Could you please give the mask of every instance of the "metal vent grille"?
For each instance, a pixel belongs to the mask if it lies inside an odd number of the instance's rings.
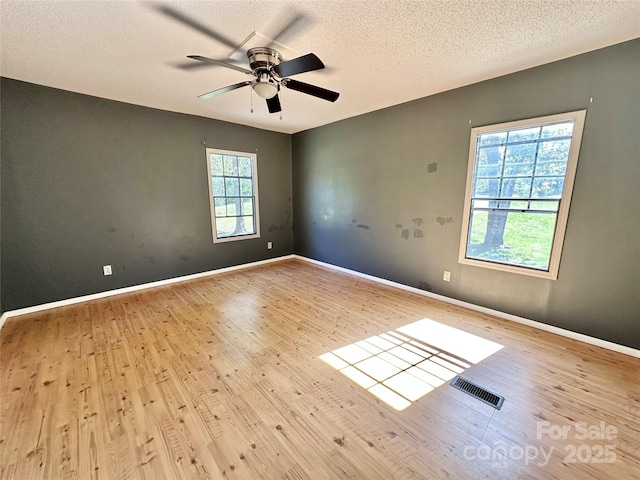
[[[457,376],[452,381],[450,385],[470,395],[499,410],[502,406],[505,399],[503,396],[494,393],[459,376]]]

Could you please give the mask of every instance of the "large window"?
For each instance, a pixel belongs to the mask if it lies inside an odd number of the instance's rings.
[[[210,149],[206,149],[208,175],[209,179],[210,201],[213,235],[213,242],[220,242],[259,237],[258,199],[257,184],[257,159],[256,154]]]
[[[476,128],[472,128],[464,214],[459,261],[462,263],[554,279],[557,277],[586,111],[569,113]]]

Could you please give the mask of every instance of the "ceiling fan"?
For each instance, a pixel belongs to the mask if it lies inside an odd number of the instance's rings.
[[[255,93],[266,100],[268,111],[274,113],[282,111],[278,94],[283,87],[320,98],[334,103],[339,98],[339,93],[306,83],[295,80],[287,77],[325,68],[323,63],[315,54],[310,53],[288,61],[284,61],[281,55],[277,50],[267,47],[257,47],[246,51],[249,62],[250,70],[234,64],[197,55],[190,55],[188,58],[209,64],[223,66],[255,77],[254,79],[223,87],[201,95],[198,98],[206,99],[247,86],[251,85]]]
[[[220,66],[238,71],[255,78],[218,89],[199,96],[199,98],[206,99],[247,86],[251,85],[255,93],[266,100],[269,113],[281,112],[281,107],[278,93],[282,87],[317,97],[334,103],[339,98],[339,93],[306,83],[295,80],[288,77],[307,72],[324,69],[325,65],[315,54],[311,53],[284,62],[282,55],[274,48],[276,39],[292,28],[305,20],[305,16],[300,12],[291,11],[278,17],[284,20],[279,24],[267,45],[249,49],[246,53],[249,63],[249,69],[226,61],[213,59],[197,55],[191,55],[187,58],[203,62],[194,66],[207,64]],[[229,38],[168,5],[154,4],[151,8],[172,19],[234,49],[235,52],[245,52],[242,46],[238,46]],[[190,64],[180,68],[189,68]]]

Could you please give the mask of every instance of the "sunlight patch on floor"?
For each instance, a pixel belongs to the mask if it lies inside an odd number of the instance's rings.
[[[395,409],[400,411],[405,409],[417,400],[462,372],[473,364],[478,363],[504,347],[501,345],[461,330],[427,319],[422,319],[389,332],[374,336],[323,354],[319,358]]]

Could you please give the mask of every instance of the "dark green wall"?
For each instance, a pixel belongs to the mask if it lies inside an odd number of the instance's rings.
[[[291,136],[208,119],[125,104],[3,78],[1,82],[1,272],[2,309],[9,310],[289,254],[293,248],[291,225]],[[207,174],[204,141],[211,148],[258,152],[258,176],[260,199],[261,238],[213,245],[208,200]],[[111,277],[102,275],[103,264],[112,264],[114,273]],[[274,250],[266,250],[267,241],[274,241]]]
[[[294,240],[298,254],[581,333],[640,349],[640,160],[640,39],[331,124],[293,135]],[[558,280],[552,281],[457,264],[471,127],[582,109],[588,109],[576,180]],[[444,269],[452,272],[450,284],[442,280]]]

